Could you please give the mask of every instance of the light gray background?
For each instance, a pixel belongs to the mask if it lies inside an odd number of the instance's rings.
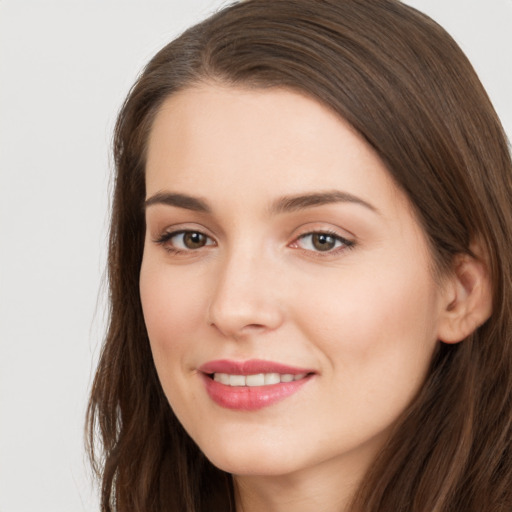
[[[99,509],[83,453],[83,419],[88,389],[104,328],[105,297],[100,284],[105,262],[108,198],[110,137],[117,110],[142,65],[173,36],[227,2],[211,0],[0,0],[0,512],[89,512]],[[450,31],[470,57],[490,95],[510,137],[512,128],[512,0],[409,0],[410,4],[431,15]]]

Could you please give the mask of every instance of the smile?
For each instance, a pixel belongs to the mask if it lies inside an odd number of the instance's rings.
[[[283,383],[287,383],[300,380],[306,377],[307,373],[293,374],[265,373],[261,373],[249,375],[236,375],[224,373],[213,373],[213,380],[222,384],[233,387],[253,387],[268,386]]]
[[[278,363],[260,360],[252,360],[241,362],[226,360],[217,360],[205,364],[199,368],[199,373],[202,378],[208,396],[214,403],[224,408],[241,411],[255,411],[274,404],[295,394],[315,376],[315,372],[307,369],[288,366]]]

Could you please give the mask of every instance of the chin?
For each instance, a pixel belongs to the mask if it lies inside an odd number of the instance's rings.
[[[289,449],[283,446],[279,447],[271,446],[262,446],[261,443],[252,443],[249,447],[247,442],[238,444],[232,443],[228,446],[218,443],[215,447],[203,449],[203,453],[214,466],[226,472],[236,475],[278,476],[292,473],[300,468],[301,464],[297,457],[297,449],[292,450],[293,454],[290,458]]]
[[[289,465],[278,463],[274,459],[270,460],[264,458],[260,455],[259,457],[250,458],[244,457],[221,457],[213,459],[208,458],[213,465],[222,470],[233,475],[240,476],[262,476],[274,477],[292,474],[299,468]]]

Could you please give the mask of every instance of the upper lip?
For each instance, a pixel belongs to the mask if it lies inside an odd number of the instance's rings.
[[[224,373],[234,375],[250,375],[264,373],[269,373],[290,374],[294,375],[312,373],[310,369],[295,367],[271,361],[254,359],[245,361],[223,360],[216,360],[205,363],[197,369],[205,374]]]

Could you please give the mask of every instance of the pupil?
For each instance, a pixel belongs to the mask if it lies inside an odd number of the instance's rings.
[[[206,238],[203,234],[194,232],[184,234],[184,243],[188,249],[192,249],[199,248],[205,245]]]
[[[313,234],[313,243],[314,247],[320,251],[326,251],[330,250],[334,247],[335,243],[335,239],[331,236],[326,234]]]

